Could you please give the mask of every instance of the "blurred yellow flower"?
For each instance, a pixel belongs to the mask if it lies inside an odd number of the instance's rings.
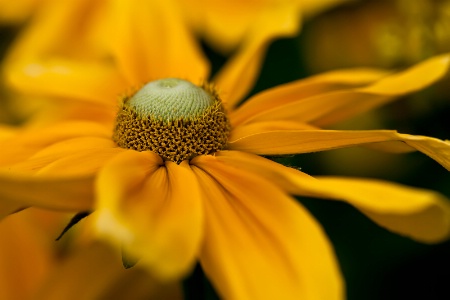
[[[178,4],[182,7],[186,17],[190,25],[194,30],[219,52],[228,53],[238,48],[238,46],[244,44],[260,31],[272,30],[279,27],[284,23],[294,21],[300,25],[302,18],[314,15],[328,8],[343,2],[348,2],[348,0],[253,0],[239,1],[211,0],[207,1],[203,0],[177,0]],[[279,18],[280,14],[285,17]]]
[[[414,1],[402,0],[381,0],[379,1],[359,1],[348,7],[336,10],[320,16],[307,25],[303,33],[302,50],[307,58],[304,62],[312,72],[321,72],[337,68],[343,68],[363,65],[390,68],[402,67],[413,64],[432,56],[450,51],[450,0],[418,0]],[[332,30],[333,34],[329,34]]]
[[[2,242],[0,249],[0,298],[10,300],[39,299],[45,300],[74,299],[153,299],[182,299],[180,287],[175,284],[159,284],[143,270],[138,268],[126,271],[122,267],[120,254],[105,245],[98,242],[81,242],[80,237],[71,238],[69,242],[66,237],[59,242],[55,242],[55,238],[67,219],[67,214],[47,211],[31,208],[21,213],[9,216],[0,223],[0,238]],[[68,244],[72,245],[69,250]]]

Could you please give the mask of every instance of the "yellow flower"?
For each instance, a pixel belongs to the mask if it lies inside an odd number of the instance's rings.
[[[211,44],[217,52],[228,53],[238,48],[238,46],[246,43],[261,31],[272,30],[280,27],[291,22],[296,22],[300,24],[302,17],[308,17],[328,8],[346,1],[344,0],[263,0],[237,1],[215,0],[210,1],[198,0],[191,1],[187,0],[177,0],[178,4],[184,9],[186,18],[189,22],[190,26]],[[290,35],[296,34],[293,31]]]
[[[392,1],[379,1],[373,2],[361,1],[347,9],[337,10],[323,15],[312,21],[303,33],[302,50],[306,58],[305,63],[312,72],[322,72],[331,69],[363,65],[390,68],[414,64],[430,56],[450,51],[450,1],[418,0],[413,2],[406,0],[396,0]],[[333,34],[328,33],[333,30]]]
[[[207,63],[174,11],[163,2],[145,2],[145,8],[121,0],[112,8],[115,26],[110,29],[115,38],[109,59],[99,60],[111,48],[101,44],[102,55],[87,59],[70,54],[70,59],[47,56],[51,42],[36,41],[36,35],[19,42],[19,53],[33,45],[38,48],[38,57],[12,58],[10,80],[22,90],[64,100],[78,99],[79,106],[92,115],[88,121],[71,121],[55,123],[43,128],[25,128],[0,142],[3,151],[0,160],[0,215],[4,216],[29,206],[68,211],[95,211],[90,218],[97,233],[114,243],[161,280],[176,280],[187,274],[197,259],[222,297],[228,299],[342,299],[344,293],[342,280],[332,248],[321,227],[302,205],[298,204],[290,195],[308,196],[346,201],[380,225],[394,232],[425,242],[436,242],[448,237],[450,216],[449,200],[437,193],[374,180],[331,177],[313,178],[301,171],[286,167],[260,156],[310,152],[362,145],[397,151],[421,151],[449,169],[450,144],[436,139],[384,130],[364,131],[334,131],[321,128],[384,104],[397,96],[418,90],[441,78],[448,71],[449,55],[436,57],[401,73],[390,75],[382,71],[363,69],[331,72],[271,89],[253,96],[242,105],[238,105],[253,83],[266,44],[262,34],[250,47],[241,50],[213,80],[215,87],[203,82],[209,75]],[[156,19],[162,11],[170,12],[160,25],[143,26]],[[174,102],[175,106],[153,105],[148,99],[161,99]],[[51,28],[60,23],[50,18],[39,26]],[[204,133],[179,135],[189,126]],[[117,93],[125,93],[117,118]],[[180,89],[184,101],[173,101]]]
[[[419,150],[449,169],[449,143],[432,138],[408,135],[386,130],[362,131],[338,131],[319,129],[392,100],[396,96],[422,88],[441,77],[448,69],[449,55],[431,59],[402,73],[390,75],[380,71],[361,69],[328,73],[275,88],[256,95],[236,109],[239,98],[232,93],[224,93],[231,129],[225,149],[199,155],[188,153],[189,159],[179,162],[172,154],[161,149],[162,144],[154,144],[155,150],[166,156],[166,160],[152,151],[139,151],[119,147],[111,138],[113,120],[106,122],[67,122],[40,129],[28,129],[2,142],[2,171],[0,175],[1,211],[2,216],[28,206],[38,206],[52,209],[78,211],[95,210],[93,216],[97,232],[124,248],[126,254],[136,258],[159,278],[173,280],[189,271],[197,259],[221,295],[226,298],[237,299],[273,298],[277,296],[311,298],[340,299],[343,293],[340,275],[331,246],[319,225],[302,206],[294,201],[288,194],[341,200],[350,203],[378,224],[392,231],[425,242],[437,242],[449,235],[450,208],[446,198],[434,192],[374,180],[331,177],[313,178],[297,170],[280,165],[258,155],[301,153],[360,145],[370,145],[398,151]],[[125,98],[122,109],[134,109],[131,119],[117,119],[116,130],[127,121],[143,124],[154,120],[144,112],[151,109],[145,103],[152,94],[156,84],[169,91],[187,85],[189,94],[194,90],[206,95],[206,107],[196,111],[202,113],[218,101],[212,88],[206,85],[204,90],[180,79],[162,79]],[[102,101],[105,109],[117,111],[109,93],[97,81],[88,86],[66,90],[68,98],[80,93]],[[155,136],[167,144],[173,141],[164,125],[169,113],[177,115],[177,106],[158,112],[155,117],[162,116],[162,135]],[[136,139],[138,146],[125,142],[124,147],[145,147],[155,135]],[[138,62],[124,65],[124,74],[133,74]],[[125,130],[125,134],[114,139],[119,142],[128,137],[133,134]],[[181,118],[190,118],[197,113],[184,111]],[[216,131],[227,130],[226,123],[220,123]],[[131,128],[141,135],[145,127]],[[231,79],[224,78],[216,84],[229,83]],[[187,109],[182,103],[178,110]],[[108,81],[101,84],[111,86]]]
[[[136,86],[154,78],[167,77],[176,70],[186,69],[183,73],[178,72],[178,76],[200,80],[210,68],[205,57],[199,50],[200,46],[194,40],[194,34],[185,21],[185,12],[174,0],[158,1],[136,0],[132,2],[117,0],[92,1],[82,0],[67,2],[53,2],[43,8],[41,13],[35,17],[32,23],[18,39],[5,60],[6,80],[13,86],[28,94],[42,94],[41,87],[47,86],[48,78],[59,77],[51,92],[52,96],[65,96],[65,90],[75,84],[95,88],[103,88],[113,97],[126,88],[122,83],[124,78]],[[246,38],[229,59],[221,73],[238,72],[246,76],[235,80],[242,80],[241,88],[234,91],[242,96],[252,84],[259,71],[264,54],[271,40],[279,37],[295,35],[299,27],[298,17],[285,7],[261,16],[259,23],[254,25],[257,30]],[[119,75],[112,71],[117,63],[126,72]],[[137,63],[132,73],[122,66]],[[76,97],[91,99],[94,95],[77,94]],[[99,77],[113,84],[109,86],[100,83]],[[184,46],[189,48],[188,53],[183,53]],[[48,95],[49,89],[45,87],[44,95]],[[102,85],[98,87],[92,86],[94,82]],[[243,68],[247,71],[239,70],[234,66]]]

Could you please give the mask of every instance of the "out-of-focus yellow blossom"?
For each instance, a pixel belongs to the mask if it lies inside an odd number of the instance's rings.
[[[180,287],[173,284],[159,284],[144,271],[139,268],[128,270],[123,269],[120,254],[105,245],[89,242],[78,243],[69,249],[65,246],[66,240],[54,241],[67,219],[66,214],[32,209],[9,216],[0,223],[0,238],[2,242],[0,249],[0,299],[19,300],[33,299],[37,300],[84,299],[182,299]]]
[[[194,36],[184,18],[182,9],[174,0],[158,1],[136,0],[132,4],[119,0],[106,0],[94,1],[81,0],[76,1],[52,3],[44,8],[29,27],[18,39],[7,58],[6,63],[7,81],[33,95],[39,94],[42,84],[47,81],[48,76],[59,75],[52,95],[58,95],[65,90],[67,80],[70,85],[77,84],[85,86],[92,85],[92,78],[103,78],[105,82],[115,82],[112,95],[124,89],[119,85],[122,78],[110,78],[114,66],[134,62],[128,58],[135,55],[140,64],[134,67],[140,73],[120,75],[132,80],[133,85],[143,84],[130,77],[145,74],[147,81],[153,77],[152,73],[171,72],[175,69],[180,70],[180,66],[188,67],[189,61],[202,62],[187,69],[185,76],[192,76],[195,69],[202,75],[206,72],[202,68],[210,69],[199,50],[193,58],[183,54],[185,46],[199,48],[194,41]],[[243,87],[251,86],[246,81],[253,82],[259,71],[262,59],[270,41],[277,37],[296,34],[299,26],[296,14],[287,13],[288,9],[280,9],[260,17],[258,30],[249,35],[245,42],[233,55],[223,69],[222,73],[227,73],[229,69],[237,70],[233,65],[239,65],[246,70],[246,78],[240,78]],[[27,87],[22,84],[25,78],[32,79]],[[90,69],[89,76],[76,71]],[[137,36],[144,36],[146,40],[138,41]],[[104,90],[112,87],[103,85]],[[241,89],[237,93],[245,92]]]
[[[260,31],[273,30],[281,25],[280,21],[285,22],[294,19],[299,25],[304,17],[310,17],[328,8],[350,0],[254,0],[238,1],[214,0],[210,1],[202,0],[177,0],[178,4],[182,7],[190,24],[200,36],[213,46],[216,51],[228,54],[243,44],[247,43]],[[279,18],[280,15],[284,15],[284,18]]]
[[[408,66],[434,55],[450,51],[450,0],[419,0],[415,1],[401,0],[382,0],[380,1],[364,1],[356,2],[351,6],[320,16],[309,24],[304,32],[302,49],[306,58],[305,62],[312,72],[321,72],[333,69],[365,65],[389,68]]]

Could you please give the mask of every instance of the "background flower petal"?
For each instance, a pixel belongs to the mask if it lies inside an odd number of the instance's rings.
[[[42,5],[35,16],[13,44],[5,60],[3,71],[5,71],[7,82],[24,93],[31,95],[39,94],[111,103],[115,104],[117,93],[122,91],[124,82],[106,51],[106,42],[112,34],[108,12],[105,5],[110,1],[97,1],[79,0],[81,1],[63,2],[53,1]]]
[[[49,238],[53,233],[51,229],[42,224],[45,219],[46,225],[50,224],[50,227],[61,225],[63,218],[57,214],[30,209],[19,214],[15,214],[4,219],[0,223],[0,238],[2,242],[0,249],[0,299],[9,299],[13,300],[32,299],[39,287],[45,277],[51,269],[56,255],[56,248],[54,244],[54,239]]]
[[[121,262],[120,253],[103,244],[97,242],[77,247],[76,251],[70,253],[59,262],[45,280],[33,299],[49,300],[72,299],[74,300],[82,298],[87,300],[104,299],[181,299],[180,288],[175,284],[160,284],[156,281],[140,267],[136,267],[130,270],[124,269]],[[159,297],[170,297],[168,298],[157,298]]]

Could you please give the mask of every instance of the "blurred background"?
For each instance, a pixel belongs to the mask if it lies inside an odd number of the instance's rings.
[[[304,20],[300,34],[294,38],[276,40],[270,47],[259,79],[251,94],[277,85],[333,69],[367,66],[398,70],[440,53],[450,52],[450,0],[361,0],[357,1],[347,1],[326,11]],[[450,242],[433,245],[420,244],[381,229],[353,208],[341,202],[302,198],[298,200],[307,206],[323,225],[334,245],[347,283],[348,300],[403,299],[450,299]],[[300,167],[304,172],[313,175],[333,175],[377,178],[438,191],[450,198],[450,174],[434,161],[421,154],[394,155],[363,148],[352,148],[273,159],[284,164]],[[450,139],[450,78],[447,77],[438,84],[376,110],[340,124],[335,128],[346,129],[395,129],[403,133],[431,136],[442,139]],[[0,12],[0,58],[4,57],[9,47],[24,26],[33,10],[20,14]],[[32,112],[14,109],[18,102],[0,80],[0,123],[16,125],[25,121]],[[187,299],[199,299],[199,293],[206,293],[210,299],[218,299],[198,267],[193,275],[184,282]],[[216,71],[227,60],[227,56],[215,51],[204,43],[204,48]]]

